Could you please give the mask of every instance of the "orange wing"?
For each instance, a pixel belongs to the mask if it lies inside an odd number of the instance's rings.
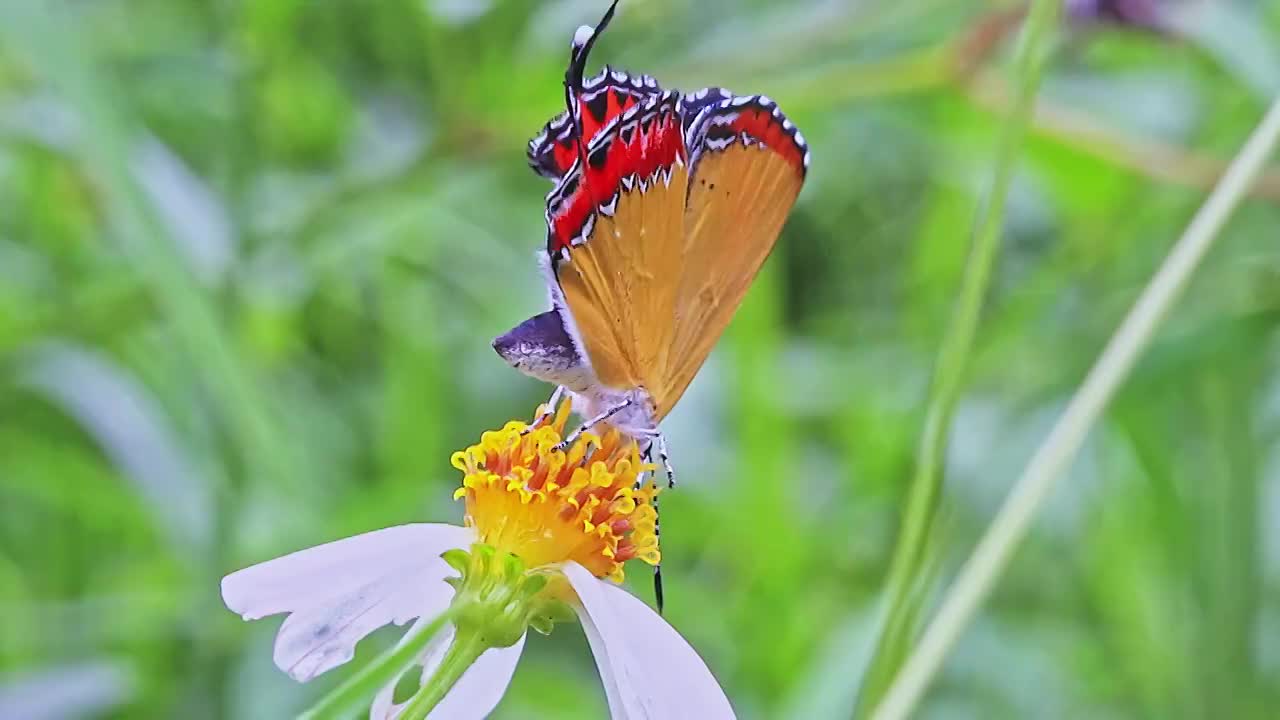
[[[597,378],[603,385],[617,389],[648,387],[659,379],[671,342],[679,263],[684,237],[684,207],[688,188],[683,137],[675,93],[665,93],[631,109],[596,134],[587,150],[586,173],[575,164],[548,199],[549,247],[561,289]]]
[[[597,379],[606,387],[622,390],[643,388],[650,394],[658,421],[670,412],[696,374],[727,325],[771,249],[803,183],[808,157],[802,137],[771,101],[762,97],[707,98],[705,93],[685,98],[669,91],[632,107],[599,131],[586,148],[586,162],[576,161],[547,199],[548,246],[559,285]]]
[[[774,244],[802,186],[808,163],[808,152],[801,135],[769,99],[761,97],[741,97],[723,102],[701,113],[690,134],[692,176],[684,219],[684,240],[680,263],[680,278],[675,301],[676,314],[665,365],[658,377],[645,383],[655,404],[659,420],[667,415],[685,391],[728,324]]]

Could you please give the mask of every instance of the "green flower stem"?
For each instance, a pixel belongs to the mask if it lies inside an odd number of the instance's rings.
[[[875,712],[874,720],[897,720],[908,717],[943,660],[997,580],[1060,476],[1152,337],[1191,276],[1280,141],[1280,98],[1277,99],[1116,331],[1044,442],[1036,451],[940,605],[939,611]]]
[[[516,556],[483,544],[474,544],[469,552],[459,549],[443,553],[443,559],[461,575],[448,581],[457,589],[453,604],[455,638],[440,664],[409,701],[400,716],[402,720],[421,720],[437,706],[467,670],[487,649],[511,647],[520,641],[530,627],[547,634],[556,622],[573,617],[560,600],[540,596],[550,580],[550,575],[537,571],[527,572],[523,562]]]
[[[913,643],[927,588],[937,506],[942,484],[942,467],[948,440],[948,432],[969,362],[1004,223],[1006,201],[1031,114],[1058,15],[1059,0],[1036,0],[1031,7],[1016,55],[1016,93],[1011,111],[1005,122],[996,160],[992,185],[985,206],[978,217],[955,312],[942,342],[936,365],[902,525],[891,563],[885,594],[884,615],[870,663],[861,685],[855,717],[863,717],[878,703]]]
[[[325,720],[347,718],[367,707],[371,697],[387,684],[393,682],[411,666],[433,638],[452,617],[452,611],[445,611],[402,644],[384,653],[357,672],[323,698],[313,707],[299,716],[299,720]]]
[[[490,646],[479,632],[466,632],[460,630],[439,666],[431,677],[410,700],[400,715],[401,720],[423,720],[439,703],[454,686],[469,667],[471,667]]]

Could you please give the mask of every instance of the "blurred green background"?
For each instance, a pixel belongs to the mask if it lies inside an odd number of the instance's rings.
[[[270,664],[276,619],[247,624],[222,607],[217,582],[226,572],[310,545],[405,521],[459,521],[449,453],[543,401],[549,389],[505,367],[488,341],[547,304],[533,258],[543,241],[542,199],[549,186],[524,166],[524,142],[562,103],[562,67],[573,28],[598,18],[604,1],[438,0],[0,0],[0,707],[27,717],[279,718],[298,711],[349,672],[349,665],[303,687]],[[813,171],[776,251],[720,346],[666,426],[682,485],[662,502],[667,618],[701,650],[744,718],[848,718],[867,656],[939,338],[948,319],[1010,89],[1006,71],[1018,22],[1017,4],[939,0],[763,2],[628,0],[594,57],[688,90],[712,83],[776,98],[812,144]],[[919,712],[925,718],[1274,718],[1280,703],[1280,229],[1280,163],[1261,180],[1043,515],[983,614],[966,634]],[[937,568],[945,584],[1121,316],[1280,85],[1280,2],[1070,2],[1011,196],[1004,243],[948,452]],[[582,633],[570,627],[532,641],[497,718],[597,718],[606,708]],[[359,662],[396,638],[385,631],[362,645]],[[634,569],[632,588],[649,599],[648,573]]]

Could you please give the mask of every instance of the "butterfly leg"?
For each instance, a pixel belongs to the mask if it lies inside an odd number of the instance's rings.
[[[657,428],[639,433],[648,440],[645,452],[646,461],[652,461],[655,449],[663,470],[667,478],[668,489],[675,489],[675,473],[669,457],[669,453],[665,435]]]
[[[630,398],[617,405],[607,410],[592,418],[569,434],[555,449],[562,451],[570,446],[580,438],[582,434],[599,424],[606,421],[618,413],[632,405],[634,401]]]
[[[555,415],[565,389],[563,386],[557,386],[555,390],[547,402],[533,420],[531,424],[522,431],[521,435],[528,434]]]
[[[655,439],[658,454],[667,478],[669,489],[674,489],[675,485],[675,474],[671,463],[669,457],[667,442],[664,433],[658,432]]]

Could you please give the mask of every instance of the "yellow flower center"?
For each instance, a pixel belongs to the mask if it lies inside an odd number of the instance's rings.
[[[659,490],[651,481],[637,487],[637,477],[654,466],[642,463],[636,441],[611,428],[601,437],[586,432],[565,451],[558,450],[571,405],[563,402],[552,420],[531,427],[514,420],[498,431],[483,432],[480,443],[452,455],[452,464],[466,475],[454,498],[465,498],[467,526],[475,528],[480,542],[514,554],[530,568],[574,560],[597,576],[621,581],[625,561],[637,558],[653,566],[660,561],[653,499]]]

